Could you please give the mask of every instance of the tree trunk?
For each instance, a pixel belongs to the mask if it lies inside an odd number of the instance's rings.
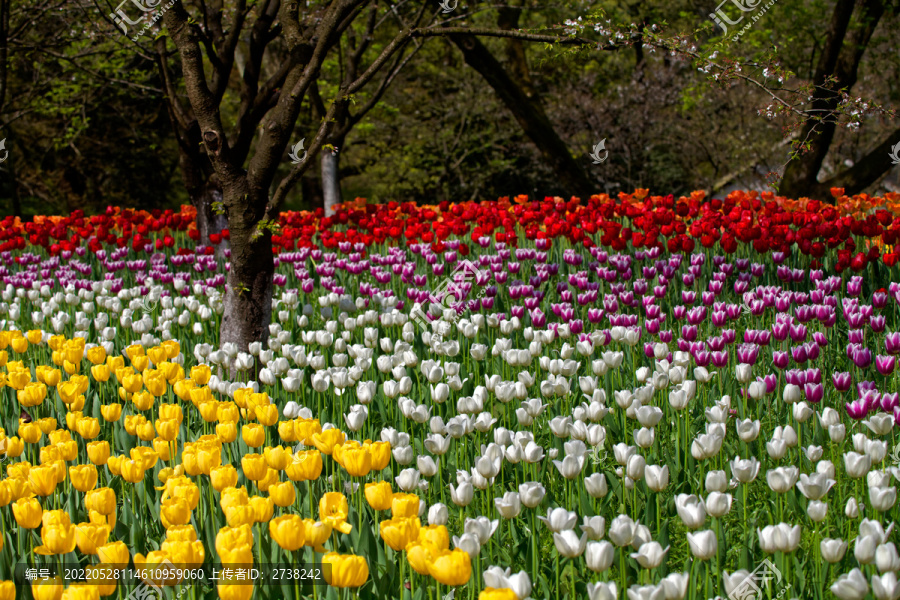
[[[568,147],[558,135],[539,101],[531,98],[518,82],[512,78],[503,66],[477,38],[469,35],[454,34],[447,37],[462,51],[466,63],[475,69],[494,90],[507,108],[514,116],[526,135],[537,147],[548,164],[556,173],[560,183],[572,195],[588,197],[598,190],[573,157]]]
[[[231,185],[223,185],[226,205],[232,207],[229,213],[229,226],[231,246],[230,269],[228,273],[223,317],[220,330],[220,343],[230,342],[235,343],[240,351],[247,352],[249,343],[256,341],[266,342],[269,334],[273,288],[274,263],[271,230],[257,231],[258,217],[251,207],[265,205],[265,199],[253,198],[245,176]]]
[[[321,151],[321,175],[325,216],[330,216],[334,214],[334,207],[342,202],[339,171],[339,154],[326,150]]]
[[[214,204],[223,202],[222,190],[215,173],[209,174],[199,166],[198,161],[207,159],[198,153],[193,156],[181,151],[179,161],[183,180],[192,205],[197,210],[196,223],[200,236],[199,245],[214,246],[217,259],[224,259],[224,250],[229,247],[228,241],[223,239],[218,245],[212,244],[209,238],[210,234],[220,233],[228,227],[227,220],[223,213],[218,214],[214,213]]]
[[[851,91],[857,80],[859,64],[874,31],[884,12],[884,7],[881,0],[864,0],[860,5],[857,17],[853,20],[855,0],[838,0],[834,10],[823,50],[819,60],[814,78],[815,89],[811,106],[813,117],[809,117],[804,124],[799,139],[809,144],[804,152],[787,165],[779,189],[779,195],[796,198],[805,196],[827,201],[831,198],[825,185],[818,181],[818,176],[836,133],[838,120],[835,112],[842,100],[841,89]]]

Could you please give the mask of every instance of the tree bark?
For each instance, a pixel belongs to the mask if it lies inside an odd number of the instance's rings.
[[[808,148],[798,157],[788,164],[779,187],[779,194],[794,198],[805,196],[826,200],[830,199],[826,185],[818,181],[818,176],[834,138],[839,118],[835,113],[842,99],[841,90],[851,90],[857,81],[859,64],[874,31],[885,10],[881,0],[864,0],[852,28],[850,27],[856,2],[852,0],[839,0],[836,4],[822,54],[819,59],[813,83],[815,87],[810,111],[814,115],[826,115],[807,118],[803,126],[799,140],[808,143]]]
[[[339,169],[339,154],[324,150],[321,154],[320,164],[321,168],[321,175],[325,216],[330,216],[334,214],[334,207],[342,202]]]
[[[224,183],[224,203],[235,208],[230,211],[228,220],[231,246],[231,254],[224,305],[224,313],[220,330],[220,342],[234,342],[241,351],[246,351],[250,343],[256,341],[266,342],[269,334],[268,326],[271,321],[271,306],[273,286],[274,264],[271,230],[258,230],[259,217],[251,207],[256,206],[265,206],[267,196],[251,190],[246,175]]]
[[[528,138],[535,144],[545,160],[557,175],[561,184],[574,195],[589,197],[596,189],[571,154],[568,147],[558,135],[538,99],[530,97],[520,84],[512,78],[503,66],[483,44],[475,36],[456,34],[448,35],[451,40],[462,52],[466,63],[475,69],[494,90],[507,108],[514,116]]]

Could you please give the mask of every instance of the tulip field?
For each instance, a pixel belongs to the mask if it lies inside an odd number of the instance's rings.
[[[201,243],[193,209],[148,212],[110,207],[104,214],[0,220],[0,544],[0,600],[127,598],[498,600],[898,599],[897,480],[900,476],[898,361],[900,353],[900,195],[848,197],[837,188],[827,202],[737,191],[725,198],[652,196],[645,190],[584,200],[505,198],[489,202],[435,205],[346,203],[331,217],[311,212],[282,213],[272,236],[276,266],[268,339],[241,348],[220,340],[228,266],[227,229]]]

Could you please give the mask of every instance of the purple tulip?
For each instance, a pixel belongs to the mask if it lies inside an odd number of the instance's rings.
[[[724,368],[728,363],[728,359],[729,355],[727,351],[716,351],[711,353],[711,360],[713,365],[718,368]]]
[[[705,367],[710,364],[712,357],[711,353],[706,350],[698,350],[694,355],[694,360],[698,367],[699,366]]]
[[[796,325],[791,325],[789,328],[789,334],[793,342],[797,343],[805,341],[807,336],[807,328],[801,324]]]
[[[895,392],[893,393],[884,393],[881,398],[881,409],[887,412],[893,413],[898,406],[900,406],[900,393]]]
[[[790,369],[785,372],[785,376],[787,383],[802,387],[807,382],[806,375],[806,371],[798,369]]]
[[[784,351],[773,351],[772,358],[773,365],[777,368],[783,370],[788,367],[789,361],[789,356],[788,352]]]
[[[744,344],[737,348],[737,358],[740,363],[744,363],[752,365],[755,365],[758,358],[759,350],[759,346],[752,344]]]
[[[824,396],[824,388],[821,384],[805,383],[803,389],[807,400],[811,403],[815,404],[821,402]]]
[[[856,400],[845,404],[845,408],[849,416],[853,419],[859,421],[866,417],[868,412],[865,401],[860,400]]]
[[[813,339],[818,346],[822,347],[827,346],[828,342],[827,336],[821,332],[813,332]]]
[[[777,387],[778,377],[774,374],[769,374],[760,379],[766,384],[766,393],[770,394],[774,393]]]
[[[786,340],[789,334],[790,327],[787,323],[778,322],[773,324],[771,328],[773,338],[777,341],[782,341]]]
[[[843,393],[847,391],[851,388],[852,384],[851,374],[848,372],[837,372],[832,375],[832,381],[836,390]]]
[[[876,368],[881,375],[886,376],[890,375],[894,370],[896,363],[896,356],[891,356],[877,355],[875,359]]]
[[[885,348],[888,354],[893,355],[900,354],[900,332],[887,332],[885,339]]]
[[[808,359],[808,355],[807,350],[805,345],[791,347],[790,351],[792,356],[793,361],[798,364],[804,364]]]
[[[726,344],[734,344],[736,340],[736,332],[731,329],[726,329],[722,331],[722,337]]]
[[[851,357],[851,359],[856,366],[861,369],[868,368],[872,363],[872,353],[870,349],[866,347],[861,348],[854,348]]]
[[[873,412],[880,409],[882,395],[876,390],[868,390],[863,394],[859,400],[865,404],[867,412]]]

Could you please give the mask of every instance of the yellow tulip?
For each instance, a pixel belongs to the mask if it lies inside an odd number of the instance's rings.
[[[17,436],[6,438],[6,455],[11,458],[18,458],[24,451],[24,441]]]
[[[347,535],[352,529],[352,525],[346,522],[349,514],[349,505],[347,499],[342,493],[336,492],[328,492],[320,499],[319,506],[319,520],[327,524]]]
[[[320,433],[313,434],[312,439],[313,443],[319,451],[327,455],[331,455],[334,450],[334,446],[342,444],[346,440],[343,432],[336,428],[332,428]]]
[[[44,434],[48,434],[53,431],[57,429],[57,422],[56,418],[52,417],[47,417],[36,420],[36,422],[39,428]]]
[[[141,462],[144,470],[150,470],[155,466],[158,459],[158,454],[151,448],[142,446],[138,446],[131,449],[130,456],[133,460]]]
[[[45,497],[51,495],[55,490],[57,483],[57,476],[55,468],[49,465],[41,465],[43,466],[32,467],[29,472],[29,483],[35,494]]]
[[[106,363],[112,373],[116,373],[117,369],[123,368],[125,365],[123,356],[107,356]]]
[[[249,503],[249,496],[245,487],[235,488],[237,487],[225,488],[221,493],[220,505],[224,511],[233,506],[246,505]]]
[[[42,545],[33,549],[35,553],[43,555],[57,555],[66,554],[73,551],[76,546],[76,528],[70,524],[60,523],[49,525],[44,523],[41,530],[41,537]]]
[[[24,337],[16,337],[10,340],[10,345],[16,353],[21,354],[27,351],[28,347],[28,340]]]
[[[341,458],[340,462],[349,475],[356,477],[362,477],[367,475],[372,469],[372,458],[371,454],[367,448],[350,448],[341,452]]]
[[[229,527],[236,527],[244,525],[252,525],[256,523],[256,511],[248,504],[244,504],[230,507],[224,511],[226,522]]]
[[[167,360],[167,355],[165,349],[159,346],[148,348],[147,355],[154,364],[157,365]]]
[[[118,569],[124,568],[129,564],[130,554],[128,548],[124,542],[120,541],[115,541],[101,546],[97,548],[98,559],[103,563],[112,565]]]
[[[257,423],[250,423],[242,426],[242,438],[247,445],[252,448],[260,447],[265,441],[265,428],[261,425]]]
[[[117,580],[113,572],[115,568],[110,564],[99,564],[85,566],[85,579],[88,584],[96,588],[100,597],[107,597],[116,593]]]
[[[252,530],[250,525],[243,525],[238,527],[224,527],[220,529],[216,536],[215,545],[216,551],[220,556],[230,548],[242,546],[253,546],[254,540]]]
[[[165,394],[167,389],[167,382],[164,376],[159,371],[155,371],[144,377],[144,383],[148,391],[155,397],[159,397]]]
[[[5,581],[0,581],[0,600],[14,600],[16,596],[16,590],[15,583],[10,580]]]
[[[29,342],[34,345],[37,345],[41,343],[43,337],[43,333],[39,328],[34,330],[29,330],[26,335]]]
[[[287,465],[291,462],[293,457],[289,450],[281,446],[277,446],[273,447],[266,447],[264,450],[264,456],[269,467],[280,471],[285,469]]]
[[[282,441],[290,443],[297,441],[297,438],[293,419],[288,421],[279,421],[277,426],[279,437]]]
[[[274,503],[270,498],[258,496],[253,496],[249,498],[249,507],[253,510],[255,522],[264,523],[270,520],[274,512]]]
[[[169,498],[161,502],[160,513],[161,519],[163,526],[167,528],[173,525],[184,525],[190,522],[191,516],[191,509],[187,501],[182,498]]]
[[[30,382],[25,385],[23,389],[17,392],[17,399],[22,406],[27,408],[41,405],[48,394],[47,385],[41,382]]]
[[[237,579],[237,575],[233,575],[231,578],[222,580],[217,583],[217,592],[220,600],[250,600],[254,592],[254,587],[252,580],[242,579]],[[237,567],[245,569],[248,567]]]
[[[110,422],[115,422],[120,419],[123,411],[123,405],[119,403],[113,403],[101,405],[101,414],[105,421]]]
[[[221,492],[226,488],[233,487],[237,484],[238,479],[238,475],[237,471],[233,465],[228,464],[215,467],[210,470],[210,480],[213,487],[216,491]]]
[[[325,552],[323,545],[329,538],[332,532],[332,528],[329,524],[315,521],[312,519],[303,519],[305,529],[304,536],[306,546],[311,547],[317,552]]]
[[[102,346],[98,345],[91,348],[86,351],[86,358],[94,365],[99,365],[105,362],[107,358],[107,354],[105,348]]]
[[[41,525],[43,510],[38,500],[34,498],[20,498],[12,505],[14,518],[19,526],[26,529],[34,529]]]
[[[443,525],[429,525],[420,527],[418,539],[421,542],[426,543],[440,550],[449,550],[450,537],[447,528]]]
[[[387,545],[396,551],[404,550],[409,543],[418,539],[419,531],[421,524],[419,518],[396,518],[380,522],[380,535]]]
[[[411,567],[420,575],[429,575],[427,563],[432,560],[433,556],[438,549],[429,544],[418,541],[412,541],[406,548],[406,557]]]
[[[37,424],[33,422],[27,423],[24,422],[20,419],[19,427],[17,432],[19,437],[26,443],[34,444],[40,440],[42,433]]]
[[[78,447],[76,442],[72,439],[63,441],[57,443],[56,446],[60,451],[61,459],[65,461],[74,461],[78,454]]]
[[[92,464],[76,465],[69,468],[69,474],[73,487],[80,492],[87,492],[91,490],[96,486],[98,479],[98,473],[96,467]]]
[[[420,499],[416,494],[407,494],[399,493],[392,496],[391,504],[392,517],[396,518],[413,517],[418,516],[419,512]]]
[[[53,578],[47,578],[35,580],[31,583],[31,590],[34,600],[61,600],[64,590],[62,579],[58,576]]]
[[[190,373],[190,379],[200,386],[206,386],[212,375],[211,368],[207,365],[198,365],[191,368]]]
[[[216,435],[221,442],[228,443],[235,441],[237,434],[237,428],[234,422],[224,422],[216,424]]]
[[[275,469],[267,468],[266,476],[262,479],[257,482],[257,486],[260,490],[264,492],[268,492],[271,485],[278,483],[280,479],[278,472]]]
[[[87,492],[85,498],[85,506],[88,511],[97,512],[103,515],[110,515],[116,512],[117,503],[114,490],[108,487],[93,489]]]
[[[180,424],[173,419],[157,419],[155,423],[155,428],[160,438],[168,442],[175,440],[180,430]]]
[[[253,481],[258,481],[264,478],[268,467],[264,456],[259,454],[246,454],[241,459],[242,469],[244,476]]]
[[[132,358],[132,365],[137,372],[142,372],[148,369],[149,365],[149,358],[146,356],[136,356]]]
[[[508,588],[492,588],[488,587],[480,592],[478,600],[520,600],[512,589]]]
[[[292,505],[296,499],[296,490],[293,482],[288,481],[286,482],[272,484],[268,489],[268,493],[274,504],[280,507],[286,507]]]
[[[159,405],[158,409],[159,411],[159,419],[173,420],[180,424],[183,422],[183,411],[181,405],[164,403]]]
[[[79,435],[86,440],[91,440],[97,437],[100,432],[100,424],[97,418],[91,417],[83,417],[76,422],[76,430]]]
[[[380,471],[387,467],[390,462],[392,456],[391,451],[391,446],[389,442],[375,442],[370,445],[370,452],[372,456],[372,470],[376,471]]]
[[[274,425],[278,420],[279,413],[277,405],[272,404],[262,406],[257,406],[255,409],[255,414],[256,418],[262,425],[269,426]]]
[[[108,442],[104,440],[87,443],[88,458],[92,464],[99,466],[105,465],[109,459],[110,455],[110,447]]]
[[[463,585],[469,581],[472,569],[471,564],[471,559],[468,553],[458,548],[452,551],[441,551],[437,553],[427,562],[429,574],[441,584],[451,586],[458,586]]]
[[[121,385],[128,392],[133,394],[139,392],[143,386],[143,380],[139,374],[127,373],[121,380]]]
[[[152,422],[148,421],[145,421],[140,423],[136,429],[136,432],[139,439],[143,441],[150,441],[156,436],[155,429]]]
[[[99,525],[92,523],[80,523],[75,527],[76,543],[79,550],[82,554],[91,555],[97,554],[98,548],[106,544],[110,531],[108,525]]]
[[[173,359],[177,357],[180,353],[180,346],[178,341],[174,340],[165,340],[160,345],[166,350],[166,357],[169,359]]]
[[[324,575],[329,585],[339,588],[358,588],[366,582],[369,576],[369,571],[366,559],[360,556],[352,555],[343,555],[333,552],[329,552],[322,557]]]
[[[285,472],[289,479],[293,481],[309,481],[318,479],[322,472],[323,468],[323,462],[321,453],[317,450],[311,450],[298,452],[293,455],[292,462],[286,466]]]
[[[269,535],[280,547],[290,552],[297,550],[304,546],[305,536],[304,537],[305,529],[303,525],[302,518],[298,515],[291,514],[280,516],[269,521]]]
[[[102,383],[107,382],[110,377],[110,371],[108,366],[104,364],[98,364],[91,367],[91,375],[96,382]]]
[[[373,509],[378,510],[387,510],[393,506],[393,501],[394,493],[391,489],[391,484],[386,481],[380,481],[376,483],[367,483],[365,488],[366,500]],[[416,510],[416,514],[410,516],[416,516],[419,514]]]
[[[125,459],[121,462],[120,467],[121,475],[125,481],[132,483],[136,483],[143,480],[145,471],[143,464],[139,461]]]

